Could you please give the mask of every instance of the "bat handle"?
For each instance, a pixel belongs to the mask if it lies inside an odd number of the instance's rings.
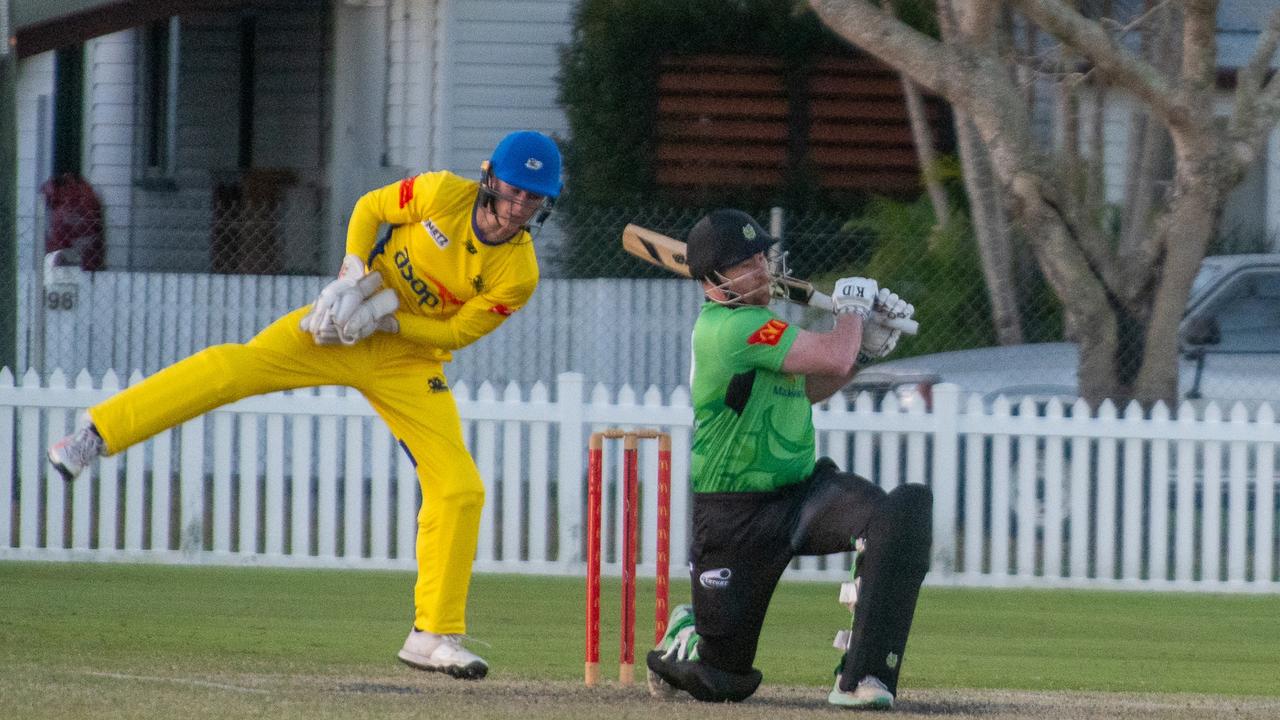
[[[917,321],[913,319],[894,318],[887,323],[890,328],[898,330],[907,335],[915,335],[918,333],[919,325]],[[821,292],[814,292],[808,302],[809,306],[829,311],[833,309],[833,302],[831,297]]]

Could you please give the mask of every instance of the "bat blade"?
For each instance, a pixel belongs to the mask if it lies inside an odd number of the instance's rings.
[[[623,248],[629,253],[649,263],[686,277],[691,277],[685,252],[686,246],[683,242],[649,229],[633,224],[628,224],[624,229],[622,239]]]

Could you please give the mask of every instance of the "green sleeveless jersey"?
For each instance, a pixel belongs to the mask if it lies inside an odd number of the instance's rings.
[[[805,391],[805,376],[783,373],[780,368],[799,331],[762,306],[729,308],[713,302],[706,302],[694,326],[691,389],[695,426],[692,448],[691,481],[694,493],[767,492],[807,479],[815,465],[815,443],[811,406]]]

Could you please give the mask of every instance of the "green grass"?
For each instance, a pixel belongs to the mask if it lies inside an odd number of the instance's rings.
[[[387,677],[399,672],[394,656],[411,621],[411,573],[0,562],[0,716],[7,695],[23,696],[19,684],[37,678],[104,674],[220,678],[230,672],[260,676]],[[985,688],[1156,692],[1212,692],[1227,695],[1280,696],[1274,673],[1280,665],[1280,596],[924,588],[903,669],[902,688]],[[582,673],[582,581],[578,578],[478,575],[471,591],[469,634],[488,644],[473,647],[493,665],[492,679],[574,681]],[[837,603],[835,583],[787,583],[778,588],[756,659],[768,685],[827,686],[838,655],[829,642],[849,616]],[[617,652],[617,579],[605,581],[602,675],[613,677]],[[641,584],[637,634],[638,662],[652,641],[652,585]],[[687,599],[687,582],[673,582],[673,603]]]

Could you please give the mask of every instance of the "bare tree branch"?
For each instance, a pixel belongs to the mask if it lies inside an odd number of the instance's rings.
[[[1257,101],[1257,112],[1259,120],[1264,127],[1270,127],[1280,121],[1280,81],[1276,81],[1280,76],[1279,72],[1267,85]]]
[[[1127,89],[1150,106],[1155,114],[1169,125],[1182,125],[1192,120],[1190,110],[1178,96],[1176,90],[1154,66],[1120,46],[1096,23],[1089,20],[1056,0],[1010,0],[1031,20],[1093,63],[1100,73],[1118,85]]]
[[[946,72],[948,68],[958,65],[972,66],[972,60],[962,57],[955,49],[921,33],[894,17],[887,16],[876,6],[865,0],[811,0],[810,4],[821,20],[830,27],[849,29],[856,44],[932,91],[951,98],[957,88],[947,86],[959,74]]]
[[[1262,31],[1258,44],[1248,63],[1237,72],[1237,94],[1246,89],[1255,92],[1262,88],[1264,80],[1270,70],[1272,60],[1280,43],[1280,8],[1272,13],[1266,26]],[[1275,83],[1274,78],[1270,84]]]
[[[1280,118],[1280,73],[1275,73],[1267,81],[1272,59],[1280,45],[1280,9],[1276,9],[1271,16],[1259,40],[1258,46],[1246,66],[1240,69],[1237,78],[1235,109],[1231,121],[1231,136],[1234,141],[1249,143],[1262,133],[1260,129],[1272,127]]]
[[[939,237],[937,230],[949,223],[949,207],[945,190],[937,172],[937,156],[933,146],[933,135],[924,102],[917,86],[906,73],[899,73],[911,130],[924,184],[934,212],[935,224],[929,242],[931,248]],[[887,16],[894,17],[893,8],[887,0],[880,0],[881,9]]]
[[[1184,87],[1196,93],[1213,92],[1216,88],[1217,69],[1216,60],[1216,24],[1217,0],[1187,0],[1184,5],[1182,76]]]
[[[986,41],[992,38],[992,30],[996,25],[995,20],[1001,9],[1001,3],[996,0],[972,0],[956,4],[956,28],[972,42]]]

